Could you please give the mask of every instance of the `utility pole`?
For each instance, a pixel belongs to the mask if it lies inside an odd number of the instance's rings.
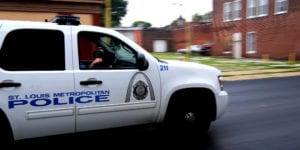
[[[187,48],[191,48],[190,47],[192,43],[191,34],[192,26],[192,22],[188,23],[190,22],[186,22],[185,24],[185,28],[183,29],[185,29],[185,33],[186,45]]]
[[[105,27],[110,28],[111,28],[111,0],[105,0]]]
[[[190,47],[192,43],[192,35],[191,37],[192,33],[191,34],[192,30],[192,23],[186,22],[183,23],[184,27],[184,31],[185,39],[186,43],[185,43],[187,48],[191,48]],[[178,6],[178,8],[183,6],[184,5],[183,2],[177,2],[172,4],[175,6]],[[178,13],[179,11],[179,16],[181,16],[181,12],[179,9]]]

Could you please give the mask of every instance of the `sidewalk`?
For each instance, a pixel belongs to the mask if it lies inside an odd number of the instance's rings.
[[[227,81],[245,80],[256,79],[267,78],[280,77],[299,76],[300,76],[300,68],[291,68],[287,69],[269,69],[259,70],[241,71],[223,72],[224,80]]]

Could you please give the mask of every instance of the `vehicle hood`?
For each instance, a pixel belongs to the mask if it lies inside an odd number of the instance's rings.
[[[197,63],[193,62],[189,62],[173,60],[167,60],[163,63],[160,63],[160,69],[161,83],[163,90],[169,90],[171,89],[175,91],[179,89],[197,87],[199,87],[211,89],[214,91],[219,88],[218,76],[220,76],[222,72],[218,69],[214,67],[207,65]]]
[[[214,67],[208,65],[196,63],[197,62],[189,62],[174,60],[164,60],[169,67],[170,65],[170,69],[175,68],[176,68],[176,70],[191,72],[197,71],[195,72],[203,71],[214,72],[220,74],[221,72],[220,70]]]

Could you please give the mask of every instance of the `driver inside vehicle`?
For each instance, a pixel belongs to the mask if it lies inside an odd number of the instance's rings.
[[[89,68],[94,68],[96,65],[97,67],[101,66],[102,63],[103,65],[104,57],[104,50],[100,47],[97,48],[99,49],[93,52],[93,56],[94,60],[92,61],[88,67]]]

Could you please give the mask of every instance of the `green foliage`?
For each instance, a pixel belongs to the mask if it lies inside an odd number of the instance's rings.
[[[127,11],[126,7],[127,9],[128,1],[126,0],[111,0],[111,26],[114,27],[119,26],[121,25],[121,21],[122,17],[126,16]],[[102,26],[104,26],[105,20],[105,6],[102,10],[102,24],[103,22]]]
[[[153,25],[152,24],[144,21],[135,21],[132,25],[132,27],[141,27],[145,29],[149,28]]]
[[[212,17],[212,11],[211,11],[207,13],[206,12],[203,16],[203,20],[205,21],[206,20],[212,20],[213,15]]]
[[[203,14],[205,15],[201,15],[197,13],[196,13],[192,16],[192,20],[195,21],[207,21],[212,20],[212,12],[208,12],[208,13]]]
[[[184,25],[184,24],[186,21],[186,19],[181,16],[180,16],[170,24],[175,25]]]
[[[193,15],[192,18],[193,21],[202,21],[203,17],[204,16],[197,14],[199,13],[197,13]]]

